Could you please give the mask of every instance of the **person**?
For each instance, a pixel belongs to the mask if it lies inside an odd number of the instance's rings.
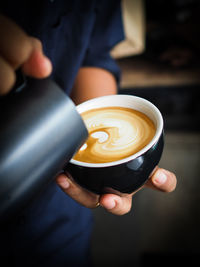
[[[24,74],[38,79],[50,76],[69,95],[76,104],[95,97],[111,94],[116,94],[120,75],[120,70],[110,55],[110,49],[117,43],[124,38],[121,16],[121,6],[119,0],[87,1],[76,0],[70,1],[30,1],[14,1],[7,0],[0,4],[0,91],[2,95],[10,91],[15,82],[15,71],[20,68]],[[100,206],[115,215],[123,215],[130,211],[134,193],[121,196],[110,194],[106,194],[99,196],[87,191],[79,186],[67,174],[62,173],[27,207],[19,218],[0,230],[1,248],[1,259],[5,266],[77,266],[90,266],[89,247],[92,228],[92,220],[91,209]],[[176,176],[169,171],[157,167],[145,185],[164,192],[172,192],[176,186]]]

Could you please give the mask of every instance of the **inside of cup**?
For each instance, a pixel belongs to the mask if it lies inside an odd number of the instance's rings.
[[[163,128],[163,121],[162,116],[160,112],[157,107],[150,102],[145,99],[139,97],[128,95],[112,95],[106,96],[96,98],[85,102],[77,106],[77,112],[82,113],[94,109],[106,107],[122,107],[129,108],[140,111],[149,117],[153,121],[156,128],[156,132],[153,138],[148,145],[147,145],[142,149],[138,152],[126,158],[111,162],[101,163],[88,163],[79,161],[72,159],[71,162],[78,165],[87,167],[101,167],[112,166],[120,164],[126,162],[135,158],[141,155],[150,149],[158,140],[162,132]]]

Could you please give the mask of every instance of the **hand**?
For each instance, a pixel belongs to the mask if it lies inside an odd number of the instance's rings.
[[[52,67],[50,60],[43,54],[42,50],[42,46],[41,42],[37,39],[29,36],[16,24],[13,21],[2,15],[0,15],[0,52],[0,94],[5,94],[11,89],[15,82],[15,70],[21,67],[23,72],[27,75],[37,78],[45,78],[51,73]]]
[[[89,208],[93,208],[97,207],[97,202],[108,211],[116,215],[123,215],[129,212],[132,206],[132,198],[135,193],[129,194],[124,194],[123,196],[119,196],[114,194],[106,194],[99,196],[86,190],[82,188],[68,177],[64,174],[60,174],[56,180],[57,183],[63,191],[79,203],[84,206]],[[175,189],[176,185],[176,178],[174,174],[166,170],[157,167],[154,172],[152,176],[151,176],[143,187],[147,187],[161,191],[166,192],[171,192]]]

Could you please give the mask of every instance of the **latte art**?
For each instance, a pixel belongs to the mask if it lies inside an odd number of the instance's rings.
[[[100,163],[111,162],[119,160],[130,156],[134,154],[143,148],[151,141],[155,134],[155,127],[152,121],[144,114],[138,111],[129,108],[117,107],[106,107],[104,108],[96,109],[85,112],[81,114],[89,132],[89,137],[84,145],[82,146],[74,157],[74,159],[79,161],[91,163]]]

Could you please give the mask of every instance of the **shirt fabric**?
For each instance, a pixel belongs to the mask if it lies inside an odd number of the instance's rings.
[[[91,66],[103,68],[109,71],[119,80],[120,71],[114,60],[110,56],[110,50],[113,46],[124,38],[123,28],[121,14],[121,5],[120,0],[75,0],[27,1],[23,0],[15,1],[8,0],[0,2],[0,9],[2,13],[10,17],[15,21],[29,34],[38,38],[42,41],[44,53],[50,58],[53,64],[53,71],[51,75],[52,79],[57,82],[64,91],[69,95],[73,86],[74,80],[80,67],[85,66]],[[89,248],[92,223],[92,216],[90,210],[80,205],[68,196],[53,182],[46,187],[46,188],[28,207],[23,213],[19,220],[12,223],[5,228],[0,230],[0,249],[1,259],[5,258],[5,262],[4,266],[44,266],[56,266],[60,267],[65,266],[89,266]]]

